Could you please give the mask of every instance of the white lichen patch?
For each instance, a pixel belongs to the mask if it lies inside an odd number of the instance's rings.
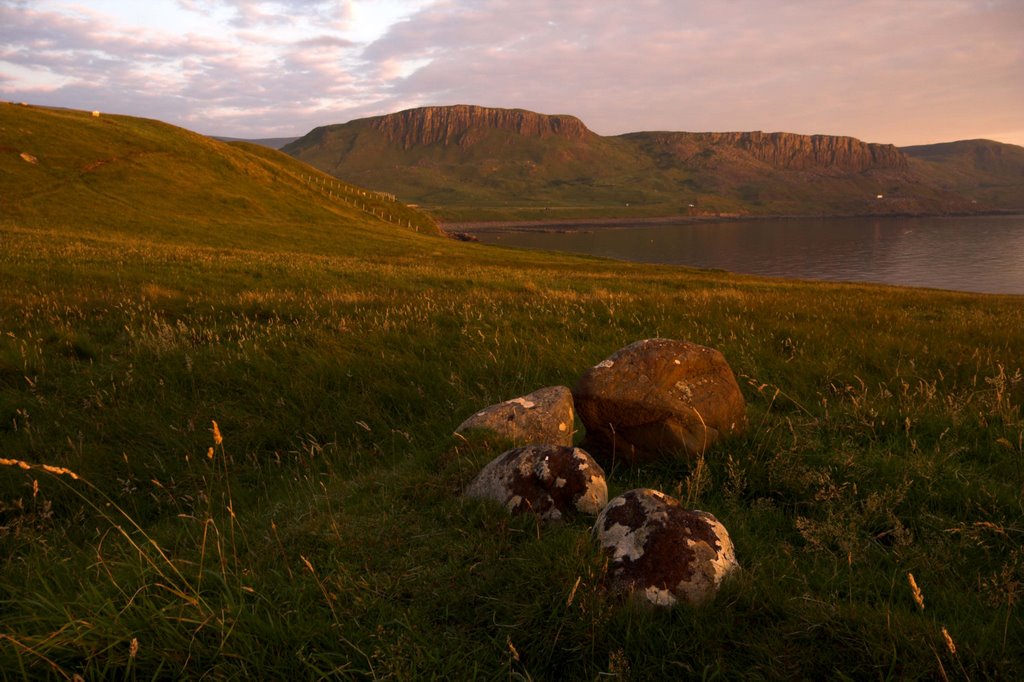
[[[677,381],[674,386],[686,399],[692,401],[693,397],[693,393],[691,387],[683,381]]]
[[[526,409],[534,408],[536,404],[522,397],[520,397],[507,401],[507,403],[517,404]]]
[[[610,368],[614,366],[614,361],[610,359],[607,359],[595,365],[595,369],[599,369]]]
[[[651,603],[657,606],[663,606],[670,607],[676,604],[677,600],[670,590],[653,586],[647,586],[644,590],[643,597]]]
[[[590,514],[598,514],[607,503],[607,484],[603,475],[594,475],[590,476],[584,492],[575,502],[576,509],[580,512]]]
[[[697,511],[708,522],[718,539],[718,549],[710,563],[713,570],[713,581],[716,588],[720,585],[723,579],[739,567],[735,554],[735,550],[727,530],[714,516],[708,513]]]

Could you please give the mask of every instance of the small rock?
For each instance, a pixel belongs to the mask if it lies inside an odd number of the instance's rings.
[[[668,339],[650,339],[631,344],[585,372],[573,390],[576,406],[587,433],[587,444],[598,454],[610,455],[631,462],[646,461],[682,453],[691,456],[699,456],[721,436],[742,432],[746,428],[745,402],[732,371],[719,351],[692,343]]]
[[[484,408],[467,419],[457,427],[456,434],[474,430],[487,431],[518,444],[543,443],[571,446],[573,442],[574,426],[573,399],[569,388],[562,386],[541,388],[527,395]]]
[[[487,464],[465,491],[465,496],[496,500],[513,513],[523,513],[532,511],[546,521],[556,521],[574,513],[597,514],[607,501],[607,486],[603,469],[583,449],[556,445],[530,445],[508,451]]]
[[[607,581],[613,591],[629,593],[658,606],[672,606],[681,600],[693,604],[699,604],[714,596],[726,575],[739,568],[728,532],[714,516],[706,512],[684,509],[678,501],[658,491],[649,489],[633,489],[615,498],[606,505],[596,520],[593,533],[609,559]]]

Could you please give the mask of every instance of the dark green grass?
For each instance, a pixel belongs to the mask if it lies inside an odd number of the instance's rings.
[[[176,236],[163,212],[129,236],[121,223],[89,218],[80,232],[69,215],[46,224],[46,207],[19,200],[0,232],[0,457],[32,464],[0,466],[0,671],[10,678],[348,678],[549,679],[784,678],[1013,679],[1024,665],[1020,600],[1024,569],[1024,419],[1024,309],[1019,298],[862,286],[785,282],[461,244],[323,207],[279,238],[251,227],[286,220],[290,198],[283,192],[261,220],[242,208],[214,239],[206,229]],[[681,338],[721,349],[747,397],[751,429],[708,452],[702,466],[684,460],[641,467],[608,466],[612,495],[639,486],[658,488],[719,517],[730,531],[743,569],[707,607],[653,611],[625,603],[602,589],[603,560],[590,540],[588,518],[549,528],[458,493],[501,446],[454,438],[450,431],[475,409],[549,384],[573,384],[582,371],[633,340],[654,336]],[[909,572],[924,592],[924,610],[911,597]],[[47,472],[40,464],[67,467],[81,478]],[[944,626],[957,646],[953,655],[942,637]]]

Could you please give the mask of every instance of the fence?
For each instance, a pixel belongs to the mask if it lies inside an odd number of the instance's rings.
[[[320,176],[307,175],[303,177],[304,184],[317,189],[329,198],[337,200],[347,205],[391,223],[413,229],[419,233],[421,225],[414,222],[408,218],[403,218],[388,211],[382,206],[372,205],[366,201],[374,198],[381,202],[398,203],[396,196],[392,193],[371,191],[362,189]],[[437,225],[431,225],[432,229]]]

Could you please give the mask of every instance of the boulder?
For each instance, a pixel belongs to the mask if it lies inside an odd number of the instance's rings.
[[[598,515],[593,534],[608,557],[606,582],[613,591],[627,593],[658,606],[673,606],[680,600],[699,605],[715,595],[724,577],[739,568],[731,541],[725,528],[713,515],[702,511],[684,509],[678,501],[658,491],[649,489],[633,489],[611,500]]]
[[[527,395],[484,408],[468,418],[457,427],[456,434],[474,430],[489,432],[511,441],[515,444],[545,443],[569,446],[573,444],[574,423],[573,400],[571,390],[563,385],[539,389]]]
[[[607,501],[607,486],[603,469],[583,449],[556,445],[530,445],[505,452],[485,466],[464,492],[467,496],[495,500],[502,504],[512,513],[533,512],[545,520],[556,521],[574,513],[597,514]]]
[[[585,372],[573,390],[577,410],[587,432],[586,445],[598,454],[604,454],[633,463],[680,454],[697,457],[721,436],[742,432],[746,426],[745,403],[734,374],[719,351],[689,342],[667,339],[649,339],[631,344]]]

